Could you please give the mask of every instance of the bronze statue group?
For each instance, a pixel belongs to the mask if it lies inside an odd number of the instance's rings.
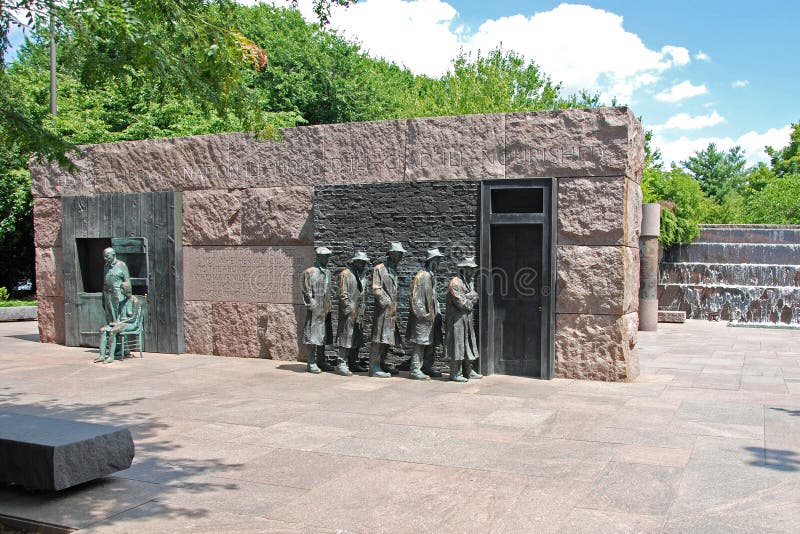
[[[128,267],[123,261],[116,258],[116,254],[113,248],[109,247],[103,251],[104,265],[103,298],[103,307],[108,324],[100,328],[100,350],[98,358],[93,362],[112,363],[116,357],[124,358],[124,348],[117,342],[119,334],[136,329],[140,320],[141,306],[137,297],[132,294],[132,289]]]
[[[366,270],[370,260],[364,252],[357,252],[339,275],[338,308],[338,322],[336,336],[338,351],[336,367],[330,366],[325,359],[325,346],[333,344],[331,275],[328,263],[331,253],[327,247],[317,247],[315,265],[302,273],[303,300],[307,310],[302,341],[307,347],[307,372],[333,371],[347,377],[354,372],[369,372],[369,376],[387,378],[399,372],[385,361],[390,348],[402,343],[397,315],[398,265],[406,253],[401,243],[391,242],[386,261],[373,267],[371,290],[374,301],[369,367],[365,369],[358,360],[359,349],[366,343],[363,325],[366,302]],[[412,345],[409,378],[421,380],[443,376],[434,367],[436,346],[444,345],[444,358],[450,362],[450,381],[462,382],[483,377],[471,367],[479,355],[474,327],[473,312],[479,298],[473,284],[477,265],[472,257],[467,257],[457,264],[459,272],[448,284],[444,325],[436,290],[436,271],[444,254],[435,248],[427,251],[422,267],[412,279],[406,337]]]

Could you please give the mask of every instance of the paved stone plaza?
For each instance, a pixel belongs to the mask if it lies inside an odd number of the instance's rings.
[[[693,320],[683,325],[660,325],[659,333],[640,333],[641,377],[634,383],[605,383],[557,379],[552,382],[498,375],[465,384],[307,374],[302,363],[191,355],[157,355],[105,365],[91,363],[95,350],[38,343],[36,322],[0,323],[0,410],[131,426],[138,451],[131,470],[54,495],[28,494],[18,489],[0,489],[0,513],[98,532],[768,532],[800,531],[800,331],[734,328]]]

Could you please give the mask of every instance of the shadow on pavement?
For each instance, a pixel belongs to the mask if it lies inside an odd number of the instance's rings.
[[[800,457],[795,451],[754,447],[745,447],[744,449],[753,454],[756,458],[749,462],[749,465],[771,469],[773,470],[787,472],[800,470]]]
[[[189,507],[172,505],[158,499],[173,492],[190,493],[238,489],[237,483],[218,483],[190,480],[198,476],[241,467],[241,464],[226,463],[218,459],[199,459],[174,455],[183,446],[162,435],[171,426],[146,412],[113,413],[113,409],[135,404],[143,398],[111,402],[101,406],[84,404],[64,404],[54,401],[20,404],[14,402],[18,395],[5,388],[0,388],[0,411],[28,414],[63,419],[129,427],[133,435],[137,453],[131,468],[116,474],[75,486],[58,492],[30,491],[18,486],[0,483],[0,514],[72,528],[84,528],[92,524],[113,524],[114,517],[146,504],[148,517],[161,517],[166,519],[197,518],[209,515],[210,511],[201,507]],[[158,458],[159,452],[170,451],[169,459]]]
[[[25,341],[37,342],[37,344],[40,340],[40,338],[38,334],[19,334],[21,335],[17,335],[5,336],[8,337],[18,339]]]
[[[776,407],[771,407],[770,409],[783,412],[791,416],[795,416],[796,417],[800,416],[800,409],[791,409]]]

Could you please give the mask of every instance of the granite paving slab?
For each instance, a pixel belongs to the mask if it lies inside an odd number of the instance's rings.
[[[438,379],[420,383],[401,376],[383,380],[363,376],[309,375],[297,363],[197,355],[146,354],[144,359],[106,366],[94,365],[92,350],[37,343],[36,323],[0,323],[0,411],[129,427],[137,445],[137,456],[128,470],[56,494],[30,493],[16,486],[0,486],[0,512],[92,532],[361,532],[478,532],[482,533],[577,532],[797,532],[800,518],[800,361],[795,331],[749,331],[725,328],[724,324],[689,320],[683,324],[660,324],[658,332],[639,332],[638,346],[643,373],[631,384],[493,376],[461,385]]]

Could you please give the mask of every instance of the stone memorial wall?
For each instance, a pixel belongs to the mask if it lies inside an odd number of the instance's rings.
[[[72,174],[47,164],[31,163],[41,340],[63,343],[63,286],[61,282],[60,196],[157,191],[183,191],[183,219],[184,329],[187,352],[294,360],[298,354],[298,328],[304,313],[297,287],[300,271],[312,261],[314,241],[314,187],[334,184],[498,179],[524,177],[557,177],[557,225],[556,376],[608,380],[627,380],[639,373],[635,351],[638,298],[638,243],[644,139],[640,123],[628,108],[599,109],[445,117],[301,127],[282,130],[282,140],[260,140],[250,134],[221,134],[84,146],[74,160],[80,171]]]

